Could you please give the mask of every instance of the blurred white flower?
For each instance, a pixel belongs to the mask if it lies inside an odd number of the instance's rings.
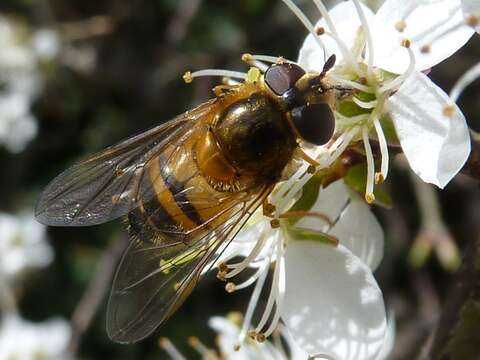
[[[64,360],[69,358],[66,352],[71,334],[71,329],[67,321],[57,318],[40,323],[33,323],[25,320],[16,315],[6,315],[0,324],[0,360],[31,360],[35,359],[50,360]]]
[[[0,14],[0,141],[0,146],[4,146],[7,150],[13,153],[21,152],[37,133],[37,125],[31,110],[32,103],[41,91],[43,84],[42,74],[38,66],[40,61],[52,60],[59,51],[60,43],[57,34],[50,30],[41,30],[31,35],[27,27]]]
[[[4,145],[6,149],[13,153],[17,153],[23,150],[27,144],[37,133],[38,129],[36,121],[32,114],[30,112],[30,98],[23,93],[19,92],[11,92],[8,94],[0,95],[0,143]]]
[[[385,128],[391,127],[392,122],[402,149],[413,171],[423,180],[443,188],[463,166],[470,152],[470,139],[465,119],[459,108],[451,103],[447,95],[425,75],[421,71],[428,69],[450,56],[466,43],[474,32],[471,27],[461,26],[446,34],[443,25],[451,25],[447,20],[457,21],[464,24],[459,0],[424,2],[413,0],[387,0],[376,14],[356,0],[340,3],[328,12],[320,0],[314,0],[324,17],[314,26],[310,25],[311,34],[307,38],[300,51],[299,64],[310,70],[322,71],[324,64],[324,53],[337,55],[336,65],[327,75],[327,79],[337,86],[353,89],[353,95],[336,105],[337,141],[330,147],[327,165],[337,158],[348,145],[356,141],[363,141],[368,165],[366,196],[367,201],[374,202],[373,189],[375,183],[381,183],[388,175],[389,158],[387,144],[398,139],[387,134]],[[381,167],[376,171],[370,143],[372,138],[379,142],[381,153]],[[320,29],[321,37],[313,30]],[[292,7],[290,0],[283,0]],[[427,52],[426,45],[431,45]],[[434,38],[426,35],[433,34]]]
[[[50,60],[56,57],[60,50],[60,40],[58,34],[52,30],[43,29],[37,31],[33,34],[32,43],[33,49],[38,57],[43,60]]]
[[[46,231],[46,227],[40,224],[35,220],[33,212],[27,212],[16,216],[4,213],[0,213],[0,272],[6,276],[11,277],[17,275],[23,271],[30,268],[47,266],[53,260],[54,254],[52,249],[47,241]]]

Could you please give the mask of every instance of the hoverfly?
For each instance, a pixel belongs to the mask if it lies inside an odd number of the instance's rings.
[[[107,333],[112,340],[122,343],[136,342],[146,337],[171,316],[193,290],[203,270],[217,259],[221,248],[229,244],[249,218],[267,199],[275,186],[284,176],[284,169],[295,157],[301,141],[319,145],[327,143],[333,135],[335,124],[330,105],[334,87],[328,85],[324,76],[336,61],[333,55],[326,63],[323,72],[307,72],[295,63],[283,62],[271,66],[254,81],[216,87],[214,98],[166,123],[110,147],[73,166],[54,179],[43,192],[36,207],[36,218],[43,224],[55,226],[86,226],[100,224],[126,215],[131,242],[124,254],[116,273],[108,304]]]

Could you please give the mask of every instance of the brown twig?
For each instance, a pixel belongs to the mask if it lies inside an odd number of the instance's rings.
[[[116,266],[122,254],[128,243],[128,236],[123,233],[115,238],[103,254],[98,264],[97,270],[73,313],[71,322],[72,328],[72,335],[69,347],[69,351],[72,355],[77,353],[81,338],[90,325],[96,312],[103,300],[111,283]]]

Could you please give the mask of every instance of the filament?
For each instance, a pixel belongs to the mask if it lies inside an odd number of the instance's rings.
[[[368,55],[368,73],[369,79],[373,79],[373,75],[372,70],[373,72],[374,53],[374,49],[372,36],[366,17],[362,8],[358,0],[352,0],[354,4],[358,14],[360,20],[364,29],[366,37],[368,49],[369,50]]]
[[[358,71],[358,64],[354,60],[344,41],[340,38],[335,26],[327,10],[322,1],[318,0],[314,0],[314,2],[320,12],[322,16],[325,20],[330,30],[330,33],[325,33],[332,37],[337,44],[344,58],[348,63],[351,66]]]
[[[377,107],[378,103],[378,101],[376,100],[365,102],[355,97],[352,97],[352,101],[360,107],[364,109],[373,109]]]
[[[231,278],[237,275],[243,271],[257,256],[261,251],[262,250],[265,243],[267,237],[265,233],[266,232],[263,232],[260,237],[260,238],[248,256],[231,271],[228,272],[225,276],[225,278]],[[233,267],[230,265],[226,265],[230,268]]]
[[[382,182],[386,179],[388,174],[389,160],[388,146],[386,140],[383,130],[377,115],[372,113],[373,121],[379,142],[381,155],[381,178],[376,181],[377,184]]]
[[[327,51],[323,42],[317,34],[312,24],[307,18],[303,12],[294,4],[292,0],[282,0],[285,4],[297,17],[314,38],[318,45],[322,50],[324,54],[324,58],[326,59],[329,55]]]
[[[415,60],[415,56],[410,46],[409,40],[404,42],[404,43],[409,55],[409,65],[406,71],[402,74],[397,77],[393,80],[379,88],[379,93],[385,93],[385,92],[398,90],[398,89],[415,70],[416,61]]]
[[[242,326],[239,336],[239,342],[242,343],[244,341],[248,331],[254,311],[258,302],[260,295],[268,273],[268,267],[261,273],[261,275],[256,283],[250,299]]]
[[[190,72],[185,73],[184,78],[185,82],[190,83],[194,79],[198,77],[211,76],[220,77],[235,78],[245,80],[247,75],[246,73],[242,72],[233,71],[220,69],[204,69],[202,70],[196,71],[192,73]]]
[[[375,91],[370,87],[351,80],[344,79],[333,74],[329,74],[329,78],[334,81],[342,85],[344,85],[360,91],[373,94]]]
[[[362,136],[366,155],[367,161],[367,182],[366,187],[365,198],[368,203],[373,203],[375,199],[373,192],[374,184],[374,178],[375,166],[371,146],[370,147],[368,132],[369,134],[368,126],[363,126],[362,131]]]
[[[453,102],[457,102],[457,101],[461,94],[465,89],[467,87],[477,79],[480,77],[480,62],[471,68],[457,80],[450,93],[450,96]]]
[[[265,325],[270,316],[273,306],[278,296],[279,287],[280,265],[279,266],[281,256],[282,242],[281,238],[278,232],[275,241],[276,245],[275,250],[276,248],[276,255],[274,271],[272,283],[269,296],[267,302],[263,315],[255,330],[256,333],[260,333],[262,329]]]
[[[160,347],[166,351],[171,358],[173,360],[186,360],[186,359],[173,344],[168,338],[164,337],[160,338],[159,343]]]

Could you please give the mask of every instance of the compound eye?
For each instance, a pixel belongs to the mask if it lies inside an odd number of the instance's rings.
[[[295,64],[289,63],[281,63],[283,64],[273,65],[269,68],[267,70],[264,77],[265,82],[268,86],[275,94],[280,96],[284,94],[288,89],[292,88],[295,84],[306,72],[299,66]]]
[[[332,138],[335,128],[335,120],[334,115],[329,105],[325,103],[315,104],[307,105],[295,108],[291,111],[292,119],[295,127],[302,139],[314,145],[324,145]]]

